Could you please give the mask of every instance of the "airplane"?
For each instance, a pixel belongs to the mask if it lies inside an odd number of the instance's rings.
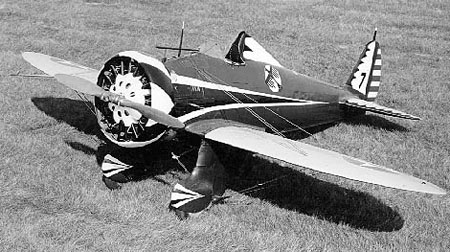
[[[22,53],[23,58],[32,65],[71,89],[84,94],[95,96],[94,102],[98,124],[105,137],[114,144],[126,148],[139,148],[159,142],[169,142],[184,134],[201,138],[196,164],[189,176],[175,185],[171,193],[169,208],[181,218],[200,213],[216,202],[221,200],[226,189],[225,169],[219,159],[216,145],[222,144],[268,157],[277,161],[345,178],[402,190],[443,195],[446,191],[427,181],[384,167],[352,157],[287,138],[289,132],[300,131],[310,135],[308,129],[340,121],[350,117],[364,115],[367,111],[379,114],[411,120],[420,120],[419,117],[391,108],[380,105],[375,102],[381,82],[381,50],[376,38],[376,29],[372,40],[366,44],[346,83],[335,85],[318,80],[285,68],[252,37],[244,31],[240,32],[226,53],[220,54],[210,48],[190,49],[182,48],[182,39],[178,48],[164,47],[159,49],[178,50],[178,57],[160,60],[140,52],[132,51],[121,52],[106,61],[100,71],[72,62],[38,53],[28,52]],[[108,153],[101,164],[104,183],[111,189],[118,188],[117,184],[123,181],[123,173],[133,167]],[[189,51],[187,55],[181,55],[181,51]]]

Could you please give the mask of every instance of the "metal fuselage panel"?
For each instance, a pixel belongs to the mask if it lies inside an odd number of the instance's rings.
[[[277,92],[273,92],[267,84],[266,68],[270,65],[263,62],[247,61],[245,65],[233,65],[224,60],[215,58],[202,54],[196,54],[190,56],[170,60],[164,64],[168,69],[176,73],[180,78],[172,83],[174,88],[173,98],[175,103],[174,114],[189,123],[206,119],[226,119],[256,126],[266,127],[257,116],[262,118],[281,131],[287,131],[295,128],[288,120],[303,128],[307,128],[337,121],[342,119],[342,112],[339,108],[339,99],[350,94],[342,88],[296,73],[283,67],[272,66],[277,72],[281,80],[281,87]],[[249,111],[249,107],[253,112]]]

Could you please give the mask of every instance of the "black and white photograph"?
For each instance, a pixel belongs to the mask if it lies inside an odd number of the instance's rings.
[[[207,1],[153,0],[1,0],[0,5],[0,130],[0,251],[394,251],[450,251],[450,24],[450,2],[441,0],[421,1],[394,0],[390,1],[354,0],[321,1],[303,0]]]

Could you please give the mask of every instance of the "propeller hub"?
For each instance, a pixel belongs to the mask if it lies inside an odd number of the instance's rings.
[[[146,104],[146,99],[151,93],[151,89],[142,89],[142,83],[139,76],[134,76],[133,73],[128,73],[124,75],[118,74],[114,83],[110,87],[109,91],[113,93],[123,97],[128,100],[141,104]],[[108,103],[108,107],[113,113],[114,121],[118,122],[122,120],[125,126],[129,127],[133,124],[136,124],[142,116],[142,114],[135,110],[130,108],[120,106],[112,103]]]

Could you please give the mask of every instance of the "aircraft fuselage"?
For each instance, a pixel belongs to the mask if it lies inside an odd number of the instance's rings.
[[[170,60],[164,64],[168,69],[176,74],[177,78],[173,82],[174,93],[172,95],[175,103],[174,114],[181,117],[184,121],[189,122],[208,119],[225,119],[253,125],[259,127],[268,128],[261,120],[265,120],[282,132],[297,129],[292,123],[304,128],[308,128],[337,121],[342,119],[343,113],[339,107],[339,100],[352,94],[340,87],[323,82],[281,67],[254,61],[247,61],[245,65],[232,64],[221,59],[215,58],[202,54],[196,54],[190,56]]]

